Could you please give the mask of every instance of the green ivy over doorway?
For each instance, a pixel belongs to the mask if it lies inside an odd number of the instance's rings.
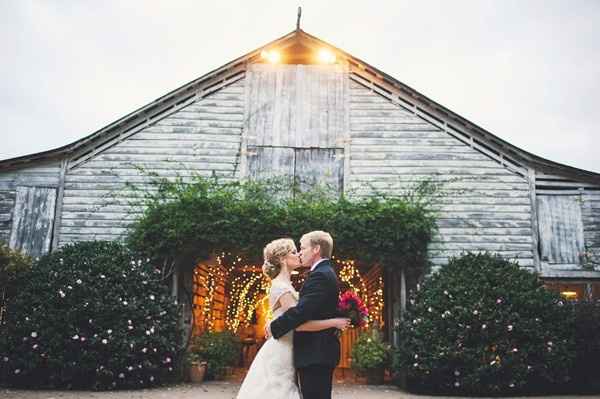
[[[196,176],[191,179],[178,178],[171,180],[154,176],[150,185],[135,188],[144,194],[138,197],[138,205],[142,205],[143,213],[131,228],[128,238],[131,247],[154,260],[166,264],[174,264],[186,256],[198,261],[213,254],[228,253],[237,254],[247,259],[261,262],[262,249],[267,242],[280,237],[290,237],[298,240],[304,233],[314,230],[326,230],[334,236],[334,255],[339,258],[354,259],[359,263],[378,263],[386,267],[405,267],[416,269],[426,267],[426,249],[436,229],[436,215],[431,201],[440,186],[430,180],[418,183],[399,196],[387,196],[376,192],[370,196],[347,195],[334,195],[325,187],[317,186],[308,191],[299,190],[298,185],[286,183],[279,179],[261,181],[221,182],[216,179]]]

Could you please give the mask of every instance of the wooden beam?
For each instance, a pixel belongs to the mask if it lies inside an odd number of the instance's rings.
[[[536,271],[541,272],[541,267],[539,249],[539,231],[537,210],[536,187],[536,173],[534,169],[530,168],[528,170],[528,175],[529,193],[531,208],[532,249],[534,265]]]
[[[64,197],[65,181],[65,177],[68,166],[68,159],[63,159],[61,163],[61,168],[60,172],[58,185],[57,190],[57,199],[55,207],[55,212],[54,216],[53,227],[52,240],[50,248],[50,252],[54,251],[58,247],[60,235],[60,230],[62,219],[62,210]]]

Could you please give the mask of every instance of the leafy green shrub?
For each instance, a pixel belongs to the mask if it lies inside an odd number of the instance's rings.
[[[582,301],[570,303],[574,314],[575,321],[574,325],[575,337],[575,360],[571,371],[572,379],[569,389],[570,392],[587,393],[596,393],[600,392],[600,369],[597,364],[600,357],[600,301]]]
[[[31,267],[32,259],[27,255],[12,249],[4,243],[0,242],[0,321],[4,320],[4,315],[6,311],[5,304],[7,299],[15,294],[18,290],[20,277],[21,277],[27,273]],[[0,324],[0,332],[2,331],[2,327]]]
[[[351,367],[360,373],[364,373],[370,370],[386,368],[389,364],[390,356],[390,346],[382,341],[379,332],[375,330],[362,333],[352,348],[351,357]]]
[[[247,259],[257,261],[263,257],[261,251],[265,243],[276,237],[298,237],[311,230],[326,230],[335,237],[335,252],[337,257],[391,266],[402,262],[420,268],[424,267],[427,246],[436,227],[434,213],[430,204],[433,184],[424,182],[404,196],[389,197],[381,196],[351,198],[346,196],[332,197],[330,192],[315,189],[311,191],[281,198],[280,191],[286,188],[276,182],[237,182],[223,183],[197,176],[190,181],[154,179],[151,192],[144,192],[141,198],[145,212],[133,226],[128,240],[130,246],[160,263],[170,264],[184,254],[194,257],[207,256],[211,253],[234,253]]]
[[[23,280],[18,293],[8,300],[8,311],[0,343],[0,379],[5,385],[22,387],[85,388],[102,389],[137,388],[161,384],[170,381],[177,358],[180,333],[177,328],[178,315],[177,308],[166,286],[157,278],[158,272],[143,260],[139,260],[120,244],[112,242],[81,242],[64,248],[40,259]]]
[[[241,344],[239,338],[228,330],[221,332],[206,332],[199,336],[195,337],[192,341],[190,348],[191,356],[194,360],[206,361],[208,365],[207,367],[206,378],[210,380],[223,378],[227,368],[235,365],[239,358],[241,348]]]
[[[395,359],[395,369],[406,373],[410,388],[438,393],[501,394],[522,391],[535,391],[553,384],[561,384],[570,378],[568,374],[574,355],[572,313],[557,294],[544,289],[536,275],[522,269],[516,264],[488,254],[467,254],[462,257],[452,259],[447,266],[427,278],[419,291],[411,295],[406,316],[399,329],[400,343]]]

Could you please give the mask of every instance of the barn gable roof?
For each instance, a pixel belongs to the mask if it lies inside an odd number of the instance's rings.
[[[600,184],[600,174],[572,167],[548,160],[516,147],[434,101],[405,84],[363,61],[301,30],[297,29],[226,64],[174,90],[113,122],[105,127],[81,139],[67,145],[51,150],[0,161],[0,170],[19,168],[40,161],[63,158],[75,159],[92,157],[110,143],[118,141],[163,117],[218,90],[222,87],[242,78],[248,64],[261,61],[261,51],[275,48],[297,52],[307,49],[327,48],[347,63],[351,78],[433,123],[465,142],[475,143],[481,151],[495,156],[507,165],[516,165],[516,168],[526,172],[528,167],[549,174],[562,174],[596,184]]]

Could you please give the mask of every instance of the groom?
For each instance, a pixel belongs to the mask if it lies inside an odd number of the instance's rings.
[[[333,249],[333,241],[330,234],[322,231],[314,231],[304,235],[300,241],[301,246],[299,255],[302,266],[311,266],[310,272],[299,294],[299,300],[298,304],[267,325],[267,333],[277,339],[309,320],[320,320],[336,317],[339,294],[339,287],[337,277],[329,259]],[[303,399],[331,399],[333,372],[340,359],[340,347],[335,328],[316,332],[295,332],[293,341],[294,365],[297,371]]]

